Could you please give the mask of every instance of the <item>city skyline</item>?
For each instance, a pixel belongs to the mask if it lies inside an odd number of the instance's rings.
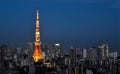
[[[12,0],[14,1],[10,1],[4,0],[6,1],[1,1],[0,6],[1,10],[0,15],[0,35],[1,33],[0,43],[5,43],[22,44],[26,44],[30,41],[34,42],[35,24],[35,12],[37,8],[40,9],[40,16],[39,14],[40,19],[41,31],[41,36],[42,44],[50,44],[59,43],[65,47],[65,48],[72,45],[76,47],[86,48],[98,45],[104,43],[108,43],[111,47],[112,50],[119,50],[120,46],[119,42],[120,40],[120,25],[119,27],[120,21],[120,9],[118,5],[115,3],[120,3],[118,0],[113,1],[113,2],[108,0],[102,1],[98,1],[92,0],[91,2],[87,0],[86,1],[80,0],[82,1],[74,0],[76,1],[71,0],[69,1],[67,0],[63,1],[57,0],[59,1],[51,0],[53,1],[44,0],[46,1],[40,0],[33,0],[27,1],[29,0],[23,1],[24,0],[19,1],[19,0],[18,1]]]

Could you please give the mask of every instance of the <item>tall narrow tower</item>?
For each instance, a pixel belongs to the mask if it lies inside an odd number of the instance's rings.
[[[42,53],[41,46],[40,33],[39,20],[39,13],[37,9],[36,23],[36,27],[35,38],[35,43],[34,47],[33,58],[36,63],[38,60],[44,60],[43,54]]]

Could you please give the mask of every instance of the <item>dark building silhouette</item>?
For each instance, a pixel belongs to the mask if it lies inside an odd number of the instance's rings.
[[[5,59],[7,52],[7,45],[3,44],[2,44],[0,46],[0,74],[4,73],[4,70],[8,68],[8,65],[6,64],[8,64],[5,60]]]

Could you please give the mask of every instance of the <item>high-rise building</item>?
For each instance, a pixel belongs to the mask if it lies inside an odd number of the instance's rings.
[[[70,66],[71,64],[70,56],[67,54],[65,56],[64,54],[65,61],[65,65]]]
[[[105,53],[105,57],[108,57],[109,55],[109,48],[108,44],[102,44],[103,47],[105,52],[104,55]]]
[[[92,65],[96,64],[97,56],[97,48],[95,47],[93,47],[89,49],[88,52],[88,56],[90,63],[90,65]]]
[[[36,27],[35,38],[35,43],[34,47],[33,58],[35,62],[40,61],[38,60],[43,60],[41,61],[45,60],[41,49],[41,42],[40,37],[40,33],[39,20],[39,13],[37,9],[37,11],[36,23]]]
[[[51,56],[52,54],[51,55],[52,50],[51,52],[51,46],[49,45],[42,45],[42,47],[45,59],[47,59],[44,61],[48,61],[51,60]]]
[[[103,50],[101,46],[98,46],[98,56],[99,60],[103,60],[104,58],[104,48]]]
[[[87,50],[85,49],[83,49],[83,54],[82,52],[83,58],[85,58],[87,57]]]
[[[103,44],[100,46],[98,46],[98,54],[99,62],[101,65],[104,59],[105,61],[105,57],[106,59],[109,55],[109,48],[108,44]]]
[[[54,45],[55,49],[55,57],[59,57],[61,53],[61,49],[60,51],[61,47],[59,43],[58,43]]]
[[[70,49],[70,54],[71,64],[74,65],[76,64],[76,50],[75,47],[74,49],[72,45]]]
[[[115,58],[119,57],[118,56],[118,55],[117,51],[113,52],[110,52],[110,57]]]
[[[101,57],[108,57],[109,53],[109,48],[108,44],[102,44],[102,45],[98,47],[101,54]]]
[[[76,57],[75,55],[76,61],[77,62],[79,62],[80,58],[82,58],[82,50],[80,48],[76,48],[75,51],[75,53]]]
[[[29,63],[33,63],[33,61],[34,61],[32,57],[33,53],[33,50],[34,46],[33,42],[28,42],[28,48],[27,46],[28,52]]]

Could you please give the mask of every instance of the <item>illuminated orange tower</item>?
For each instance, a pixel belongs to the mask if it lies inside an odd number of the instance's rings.
[[[39,20],[39,13],[37,9],[36,23],[36,27],[35,38],[35,43],[34,47],[33,58],[35,62],[38,62],[38,60],[44,60],[44,57],[42,53],[41,46],[40,33]]]

